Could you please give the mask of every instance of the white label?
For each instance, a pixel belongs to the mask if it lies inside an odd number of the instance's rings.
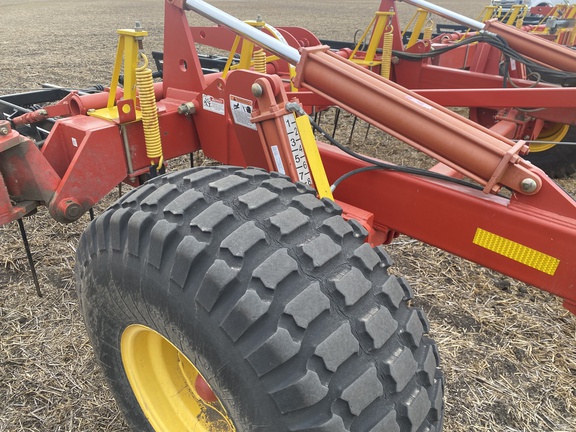
[[[312,180],[299,132],[297,128],[296,121],[293,114],[286,114],[283,118],[293,158],[298,176],[298,180],[308,185],[312,185]]]
[[[282,174],[286,174],[280,154],[278,147],[279,146],[271,146],[272,151],[278,172]]]
[[[210,111],[221,115],[225,115],[225,104],[223,99],[215,98],[213,96],[204,94],[202,97],[202,101],[204,110]]]
[[[431,110],[433,109],[433,107],[422,101],[416,98],[409,95],[405,96],[411,101],[420,106],[426,109]]]
[[[73,137],[71,138],[72,144],[74,147],[78,147],[78,145],[77,140]]]
[[[253,108],[252,101],[247,99],[232,95],[230,95],[230,106],[235,123],[241,126],[249,128],[255,130],[257,129],[256,124],[251,122]]]
[[[514,59],[510,59],[510,66],[511,70],[516,71],[517,67],[516,62]]]

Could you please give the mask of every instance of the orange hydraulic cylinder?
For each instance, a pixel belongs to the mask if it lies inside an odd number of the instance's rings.
[[[297,67],[296,86],[310,89],[362,119],[376,126],[485,186],[485,192],[497,191],[500,183],[524,194],[537,193],[541,186],[541,179],[518,154],[526,149],[522,142],[515,143],[468,120],[459,115],[359,66],[354,65],[329,51],[327,46],[301,49],[302,58]]]
[[[576,72],[576,52],[568,47],[547,40],[534,34],[528,33],[512,26],[499,22],[496,20],[492,20],[485,23],[484,30],[498,35],[505,39],[509,46],[520,53],[537,61],[567,72]]]

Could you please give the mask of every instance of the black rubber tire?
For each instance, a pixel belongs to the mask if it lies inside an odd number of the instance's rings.
[[[230,167],[204,167],[159,177],[132,191],[91,223],[81,238],[77,253],[76,278],[82,311],[93,347],[118,403],[131,427],[137,431],[151,430],[133,394],[122,365],[119,343],[123,330],[132,323],[144,324],[160,333],[180,349],[196,365],[221,400],[238,431],[383,431],[439,432],[442,428],[443,406],[443,376],[435,343],[428,337],[429,325],[422,311],[411,305],[412,291],[404,280],[386,272],[391,262],[386,253],[363,242],[366,232],[356,221],[345,222],[337,205],[328,200],[319,201],[311,189],[272,172]]]
[[[553,178],[563,178],[576,173],[576,145],[567,144],[565,145],[559,144],[547,150],[539,152],[530,152],[525,158],[540,168]],[[576,127],[571,125],[562,141],[568,143],[572,143],[576,142]]]

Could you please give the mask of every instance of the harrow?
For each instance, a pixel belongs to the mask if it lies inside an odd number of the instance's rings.
[[[90,223],[79,242],[75,274],[82,311],[90,339],[120,407],[133,430],[438,431],[442,430],[444,381],[436,343],[428,336],[429,324],[424,312],[412,304],[413,291],[404,279],[387,273],[391,262],[383,246],[403,233],[559,296],[568,310],[576,314],[575,276],[576,204],[544,171],[524,158],[552,124],[571,126],[576,120],[570,106],[574,89],[527,78],[537,70],[567,80],[576,72],[576,54],[570,48],[497,21],[477,22],[421,0],[404,0],[477,30],[477,34],[403,42],[393,1],[384,0],[365,36],[366,49],[341,47],[332,50],[304,28],[274,27],[260,20],[244,23],[200,0],[165,0],[164,53],[155,55],[163,80],[155,83],[142,45],[147,33],[140,27],[121,30],[110,88],[73,91],[48,87],[32,95],[3,97],[0,125],[0,225],[18,220],[24,237],[22,219],[44,204],[55,221],[75,222],[117,184],[126,183],[135,188]],[[325,132],[313,116],[334,105],[434,158],[438,162],[430,171],[401,166],[356,153]],[[168,160],[200,151],[223,165],[165,173]],[[231,52],[226,59],[199,56],[195,41]],[[190,27],[185,11],[193,11],[219,25],[215,27]],[[470,107],[472,122],[445,107]],[[552,147],[570,135],[562,127],[549,142]],[[329,142],[316,141],[315,131]]]

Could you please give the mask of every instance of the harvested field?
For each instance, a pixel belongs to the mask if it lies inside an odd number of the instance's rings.
[[[402,236],[386,248],[395,260],[394,272],[406,276],[414,289],[418,305],[426,311],[431,323],[431,336],[438,342],[446,380],[446,432],[492,431],[569,432],[576,430],[576,319],[551,295],[411,239]],[[78,306],[73,277],[74,255],[79,236],[89,220],[87,215],[72,225],[57,224],[42,210],[25,221],[44,297],[37,297],[16,223],[0,227],[0,432],[33,431],[128,431],[92,354]],[[116,46],[116,28],[132,27],[137,19],[151,35],[145,40],[146,51],[162,50],[163,2],[159,0],[89,0],[81,2],[70,0],[0,0],[1,26],[0,95],[35,89],[43,82],[80,88],[109,82]],[[209,2],[242,19],[255,19],[258,13],[271,25],[297,25],[308,28],[322,38],[351,40],[355,31],[366,26],[379,4],[378,0],[316,1],[294,0],[288,3],[277,0],[213,0]],[[354,141],[361,152],[402,163],[427,167],[428,159],[372,130],[363,145],[364,124]],[[438,4],[475,18],[487,1],[479,0],[463,2],[436,0]],[[576,177],[558,181],[570,194],[576,195]],[[97,215],[118,197],[117,189],[94,209]],[[406,22],[413,9],[402,3],[400,10]],[[350,119],[344,119],[339,138],[346,139],[345,128]],[[191,23],[206,22],[190,14]]]

